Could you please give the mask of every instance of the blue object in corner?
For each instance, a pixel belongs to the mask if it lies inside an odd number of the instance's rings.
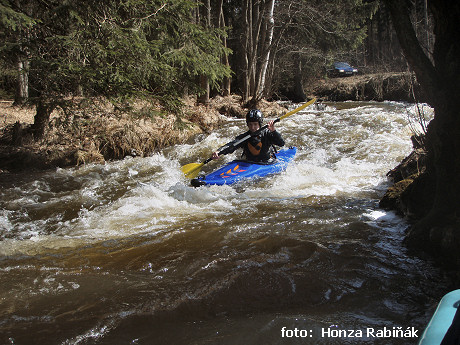
[[[437,308],[422,335],[418,345],[440,345],[446,333],[451,325],[458,308],[460,307],[460,289],[449,292],[445,295],[438,304]]]

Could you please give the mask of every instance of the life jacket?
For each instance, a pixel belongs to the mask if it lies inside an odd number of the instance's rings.
[[[250,161],[261,162],[265,162],[269,160],[274,155],[273,144],[284,146],[284,141],[278,132],[270,132],[267,128],[257,136],[252,137],[244,144],[243,149],[243,155],[246,159]]]

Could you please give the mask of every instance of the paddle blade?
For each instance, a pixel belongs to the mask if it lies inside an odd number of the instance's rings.
[[[197,177],[201,169],[204,165],[204,163],[191,163],[181,167],[181,170],[187,178],[193,178]]]

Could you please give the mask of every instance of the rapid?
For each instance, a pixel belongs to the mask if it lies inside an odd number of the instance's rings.
[[[402,243],[407,222],[395,214],[378,208],[378,202],[390,184],[385,174],[412,150],[410,137],[417,126],[415,105],[393,102],[375,103],[327,103],[322,107],[311,106],[277,124],[288,146],[298,146],[298,154],[285,172],[261,180],[244,182],[234,186],[191,187],[180,171],[182,165],[205,160],[216,149],[247,129],[243,119],[229,119],[220,130],[198,136],[186,144],[170,147],[149,157],[130,157],[125,160],[34,174],[0,175],[0,344],[416,344],[419,338],[397,331],[386,337],[382,330],[413,330],[420,337],[438,299],[449,287],[449,281],[434,264],[411,255]],[[238,151],[202,167],[207,172],[238,156]]]

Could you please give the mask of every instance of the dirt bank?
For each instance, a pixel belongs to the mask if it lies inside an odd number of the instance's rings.
[[[248,109],[242,108],[240,96],[215,97],[208,106],[197,105],[192,98],[185,99],[183,115],[179,117],[165,112],[159,105],[153,105],[142,102],[127,104],[122,108],[116,107],[111,103],[97,100],[91,102],[77,103],[71,109],[64,111],[60,109],[53,112],[45,137],[38,142],[33,139],[29,129],[34,120],[35,108],[14,106],[11,101],[0,101],[0,172],[16,172],[26,170],[39,170],[73,166],[94,162],[101,163],[108,160],[121,159],[127,156],[147,156],[166,146],[185,142],[198,133],[209,132],[221,125],[226,116],[240,117],[245,115]],[[286,109],[275,103],[261,102],[259,108],[269,117],[281,116]]]
[[[330,101],[345,101],[349,100],[356,101],[382,101],[386,100],[414,102],[414,89],[416,94],[419,94],[418,85],[414,77],[411,73],[406,72],[404,73],[383,73],[336,78],[320,79],[312,83],[307,87],[306,94],[311,95]],[[423,101],[419,98],[418,101]]]

